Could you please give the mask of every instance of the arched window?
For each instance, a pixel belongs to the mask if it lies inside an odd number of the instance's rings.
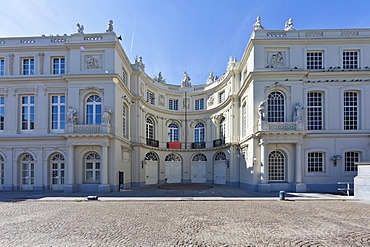
[[[29,154],[25,154],[20,158],[21,174],[21,179],[22,185],[33,185],[34,183],[34,158]]]
[[[225,135],[226,131],[226,124],[225,117],[222,117],[221,121],[220,119],[219,129],[220,135],[220,139],[225,139],[226,133]]]
[[[204,142],[204,138],[205,134],[204,131],[204,127],[203,123],[197,123],[194,130],[194,142]]]
[[[60,185],[64,184],[65,176],[65,159],[63,154],[57,153],[52,156],[50,160],[51,177],[51,181],[52,185]]]
[[[179,140],[178,130],[178,125],[174,123],[170,123],[168,127],[169,131],[169,142],[178,142]]]
[[[285,181],[285,157],[283,153],[281,151],[275,150],[270,153],[268,159],[268,169],[269,175],[268,173],[269,179],[269,181]]]
[[[87,154],[85,158],[85,182],[90,183],[99,183],[100,181],[100,156],[98,153],[94,152],[91,152]]]
[[[172,153],[168,155],[167,155],[165,159],[165,161],[181,161],[180,156],[176,154]]]
[[[268,95],[268,104],[267,102],[268,110],[268,114],[267,112],[268,118],[268,122],[284,122],[285,110],[285,102],[284,95],[280,92],[273,92]]]
[[[204,154],[200,153],[195,155],[194,155],[192,159],[192,161],[207,161],[207,158]]]
[[[95,95],[95,94],[88,97],[86,103],[86,124],[95,125],[99,125],[101,124],[102,106],[102,101],[99,95]]]
[[[217,161],[225,161],[226,159],[226,154],[223,152],[220,152],[216,153],[214,160]]]
[[[4,172],[5,160],[3,156],[1,154],[0,156],[0,185],[3,185],[4,183],[4,179],[5,175]]]
[[[153,120],[149,118],[147,118],[146,121],[146,137],[147,139],[151,139],[153,140],[155,139],[154,124]]]
[[[145,161],[146,160],[158,161],[158,157],[156,153],[152,152],[148,152],[145,157]]]

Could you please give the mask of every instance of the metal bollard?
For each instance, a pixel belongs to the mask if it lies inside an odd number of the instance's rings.
[[[285,191],[280,191],[279,194],[279,200],[285,200]]]

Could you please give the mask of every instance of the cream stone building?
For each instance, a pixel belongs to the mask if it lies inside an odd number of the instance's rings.
[[[258,18],[247,46],[241,59],[230,57],[223,75],[218,78],[211,73],[205,84],[192,86],[190,73],[185,72],[178,85],[166,84],[161,73],[153,78],[145,73],[143,59],[138,57],[131,63],[113,30],[113,21],[104,33],[83,34],[83,26],[79,25],[78,33],[70,35],[15,38],[0,38],[0,190],[50,190],[104,192],[135,186],[169,183],[203,183],[236,186],[255,191],[337,191],[337,182],[351,182],[358,171],[355,163],[370,159],[369,154],[370,115],[366,111],[366,106],[370,104],[370,29],[304,30],[295,30],[292,19],[287,20],[284,30],[265,30]]]

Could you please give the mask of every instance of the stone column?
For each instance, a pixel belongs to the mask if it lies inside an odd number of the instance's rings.
[[[296,188],[296,192],[306,192],[307,190],[307,186],[303,183],[302,178],[302,142],[297,142],[295,148],[295,160],[296,166],[295,170],[296,172],[295,176]]]
[[[110,186],[108,183],[108,170],[109,172],[108,165],[108,146],[106,145],[102,145],[101,165],[101,183],[98,188],[98,192],[110,192]]]
[[[69,145],[67,148],[67,155],[68,159],[67,168],[67,182],[64,186],[64,191],[67,192],[71,193],[77,191],[77,185],[76,187],[75,182],[74,175],[75,177],[74,156],[74,147],[73,145]]]
[[[44,72],[44,58],[45,54],[44,53],[40,53],[38,54],[39,56],[39,60],[40,58],[39,63],[39,68],[40,74],[43,74]]]
[[[268,183],[267,173],[268,171],[268,167],[266,155],[267,151],[267,146],[266,148],[267,143],[266,143],[262,140],[260,141],[260,145],[261,153],[260,151],[261,159],[261,168],[260,184],[258,184],[258,191],[261,192],[271,192],[271,189],[269,184]]]

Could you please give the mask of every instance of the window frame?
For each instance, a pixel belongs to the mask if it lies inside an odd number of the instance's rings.
[[[66,60],[64,56],[58,56],[56,57],[52,57],[52,62],[51,73],[54,75],[61,75],[66,74]],[[58,63],[56,64],[55,62],[58,61]],[[54,67],[57,65],[57,67],[58,68]],[[63,63],[62,61],[63,59]]]
[[[5,128],[5,97],[4,95],[0,95],[0,131],[3,131]]]
[[[194,102],[195,106],[194,107],[196,108],[193,108],[197,111],[200,110],[204,110],[204,98],[197,98],[199,99],[195,99]]]
[[[22,75],[35,75],[35,61],[34,57],[23,57],[22,59],[21,57],[21,62],[22,66],[21,67],[21,71]],[[26,63],[28,60],[29,64]]]
[[[55,132],[60,133],[64,132],[64,131],[66,124],[66,96],[63,94],[51,94],[50,97],[50,128],[51,132]],[[57,120],[53,122],[54,112],[55,106],[57,110],[56,112]],[[57,97],[57,102],[53,102],[53,97]],[[56,122],[57,128],[54,128],[53,123]],[[62,102],[61,98],[64,98],[64,102]]]
[[[201,143],[205,142],[205,128],[203,123],[199,122],[194,126],[194,142],[197,143]]]
[[[101,182],[101,157],[97,152],[93,151],[91,151],[85,155],[84,164],[85,171],[84,174],[84,182],[88,184],[100,184]],[[92,175],[92,179],[90,180],[88,180],[88,175],[87,177],[88,172],[90,173],[91,171]],[[87,168],[87,165],[91,163],[91,167],[93,168]],[[87,159],[91,156],[89,155],[93,155],[95,156],[91,158],[93,159]]]
[[[168,131],[169,131],[168,133],[169,137],[168,141],[171,142],[179,142],[179,129],[178,124],[174,123],[170,123],[168,126]]]
[[[361,160],[361,151],[353,150],[349,151],[346,151],[344,154],[343,165],[343,169],[345,174],[356,174],[358,170],[357,164],[356,166],[355,164],[356,162],[360,162]],[[350,157],[348,157],[348,154],[355,154],[354,156]],[[353,157],[356,156],[358,157]]]
[[[287,159],[285,153],[280,150],[274,150],[270,152],[268,156],[268,181],[271,182],[286,182],[287,178],[286,174],[287,170],[286,166],[287,164]],[[281,157],[278,164],[276,164],[276,168],[275,169],[275,164],[272,164],[273,159],[271,157],[273,153],[280,153],[278,154],[282,156],[282,163],[281,161]],[[273,172],[276,172],[276,174],[273,174]],[[272,179],[275,178],[277,179]],[[273,169],[274,167],[274,171]]]
[[[92,93],[94,94],[90,94],[86,97],[85,104],[85,124],[88,125],[101,125],[102,121],[102,112],[103,114],[102,105],[103,107],[102,99],[100,95],[96,93]],[[93,101],[88,101],[91,99]]]
[[[345,70],[355,70],[360,68],[360,56],[361,52],[360,49],[342,49],[341,53],[342,67]],[[351,54],[345,55],[345,53],[352,53],[357,53],[356,58],[356,64],[352,61],[354,60],[348,60],[344,58],[347,56],[351,56],[351,55]],[[349,64],[344,64],[347,62]],[[352,55],[353,56],[355,55],[352,54]]]
[[[326,157],[325,152],[321,151],[313,151],[307,153],[307,168],[306,172],[311,175],[316,174],[322,174],[326,173],[325,165],[326,161]],[[310,157],[310,156],[314,156],[315,157]],[[311,167],[311,171],[310,169]]]
[[[20,129],[22,132],[26,132],[33,131],[35,128],[35,96],[33,95],[21,95],[20,98],[20,106],[21,104],[20,111]],[[26,115],[27,113],[27,118],[24,120],[23,121],[24,111]],[[23,99],[26,98],[27,98],[27,103],[23,103]],[[26,124],[26,128],[23,128],[24,124]],[[25,112],[24,109],[27,109]]]
[[[324,50],[306,50],[306,69],[309,70],[323,70],[324,68]],[[317,55],[319,54],[322,56],[317,59],[315,55]],[[317,64],[312,64],[313,63],[319,63]],[[311,57],[312,59],[312,60],[310,59]],[[311,64],[309,64],[310,62]]]
[[[268,94],[267,99],[267,117],[268,122],[285,122],[286,116],[286,97],[284,93],[280,91],[273,91]],[[273,94],[277,95],[278,94],[282,96],[282,99],[281,97],[277,99],[273,98],[272,97]]]
[[[152,119],[148,117],[147,119],[146,117],[146,139],[155,140],[155,123]]]
[[[149,90],[147,90],[147,103],[152,104],[150,105],[155,105],[155,93]]]
[[[307,112],[306,110],[307,128],[309,130],[324,130],[324,106],[325,92],[319,91],[308,91],[306,94],[306,98]],[[318,94],[320,94],[320,97],[317,97]],[[315,99],[320,99],[319,101]]]
[[[5,76],[5,59],[4,57],[0,57],[0,76]]]
[[[218,97],[219,95],[218,99],[219,97],[219,102],[220,104],[226,101],[226,93],[224,89],[223,91],[219,92]]]
[[[178,99],[169,99],[168,104],[168,108],[169,110],[178,111]]]
[[[345,90],[347,91],[343,91],[343,129],[346,130],[359,130],[360,128],[360,116],[359,112],[360,98],[360,92],[355,90]],[[346,96],[347,94],[351,94],[350,96]],[[355,98],[355,100],[351,99]]]

